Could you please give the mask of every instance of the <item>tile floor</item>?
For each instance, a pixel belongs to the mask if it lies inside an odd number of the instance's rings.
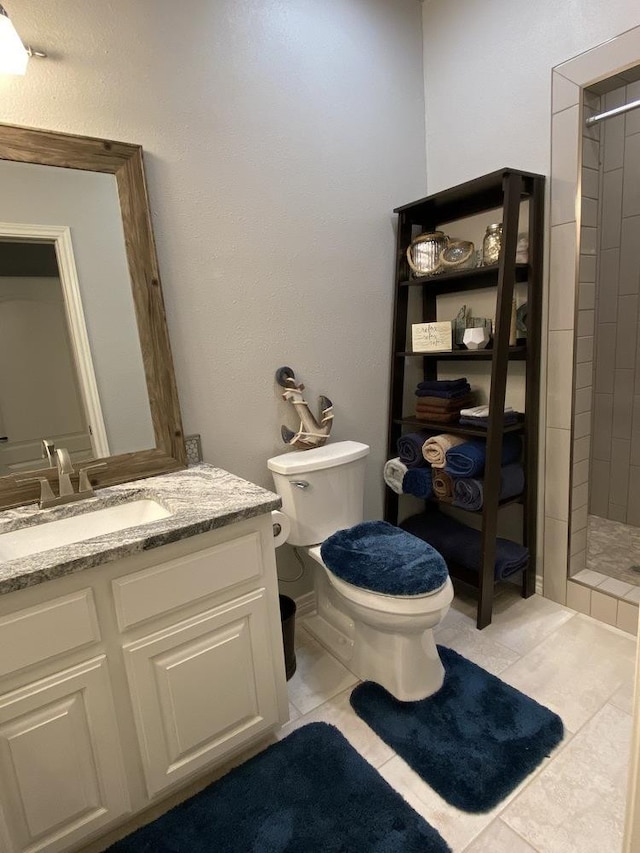
[[[305,632],[303,618],[296,624],[297,672],[288,683],[291,720],[278,734],[279,739],[298,727],[314,720],[334,724],[395,789],[441,833],[455,853],[619,853],[622,844],[631,725],[635,637],[536,595],[523,601],[508,584],[496,597],[493,624],[480,633],[474,627],[475,603],[458,598],[437,632],[437,642],[450,647],[562,715],[566,732],[564,742],[511,796],[488,814],[469,815],[447,804],[354,714],[348,700],[357,679]]]
[[[640,528],[633,525],[619,522],[589,514],[587,521],[587,548],[586,565],[587,569],[601,573],[633,588],[640,587]]]

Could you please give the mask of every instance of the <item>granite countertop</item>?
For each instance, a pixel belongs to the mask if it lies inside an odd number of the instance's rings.
[[[96,490],[95,497],[41,511],[35,504],[0,512],[0,534],[144,498],[153,499],[172,513],[169,517],[20,558],[2,561],[0,540],[0,595],[158,547],[277,509],[282,505],[279,496],[232,474],[207,464],[200,464],[181,471]]]

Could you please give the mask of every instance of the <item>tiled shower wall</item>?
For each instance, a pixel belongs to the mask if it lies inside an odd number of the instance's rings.
[[[583,125],[582,152],[582,186],[580,256],[578,282],[574,384],[573,433],[573,469],[572,476],[570,542],[570,576],[586,567],[587,530],[593,399],[593,374],[596,282],[597,268],[597,235],[600,181],[599,169],[600,157],[600,129],[597,125],[591,129]],[[584,117],[600,112],[600,96],[584,91]]]
[[[584,191],[595,179],[589,162],[588,183],[583,176],[583,221],[581,253],[587,252],[595,261],[595,249],[599,248],[595,293],[595,358],[589,508],[591,514],[640,526],[640,336],[638,330],[640,319],[640,109],[604,121],[601,128],[600,197],[598,228],[592,228],[594,205]],[[619,88],[603,96],[601,107],[606,110],[640,99],[640,81]],[[581,391],[587,387],[586,367],[583,377],[577,364],[576,402]],[[580,309],[585,285],[580,283]],[[580,416],[576,404],[576,428]]]

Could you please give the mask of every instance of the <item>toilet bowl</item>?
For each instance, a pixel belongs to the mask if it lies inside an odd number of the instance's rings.
[[[277,491],[283,499],[282,510],[292,523],[287,543],[299,546],[313,559],[316,612],[300,621],[307,630],[359,679],[376,681],[400,701],[413,701],[425,698],[438,690],[442,685],[444,674],[432,631],[445,616],[453,599],[453,587],[448,576],[432,590],[418,595],[391,595],[355,585],[340,577],[324,563],[320,544],[332,534],[359,524],[363,516],[364,472],[368,446],[347,440],[307,451],[297,451],[275,457],[268,461]]]

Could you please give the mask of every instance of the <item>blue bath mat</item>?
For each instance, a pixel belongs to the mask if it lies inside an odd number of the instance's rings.
[[[437,646],[446,672],[444,684],[438,692],[427,699],[415,702],[399,702],[377,683],[366,682],[357,686],[351,696],[351,704],[356,712],[408,765],[449,803],[466,812],[485,812],[490,810],[509,794],[563,738],[563,723],[559,716],[450,649]]]
[[[323,723],[307,725],[248,761],[182,804],[109,848],[109,853],[375,853],[450,853],[449,848],[439,834],[411,808],[351,746],[334,727]]]

